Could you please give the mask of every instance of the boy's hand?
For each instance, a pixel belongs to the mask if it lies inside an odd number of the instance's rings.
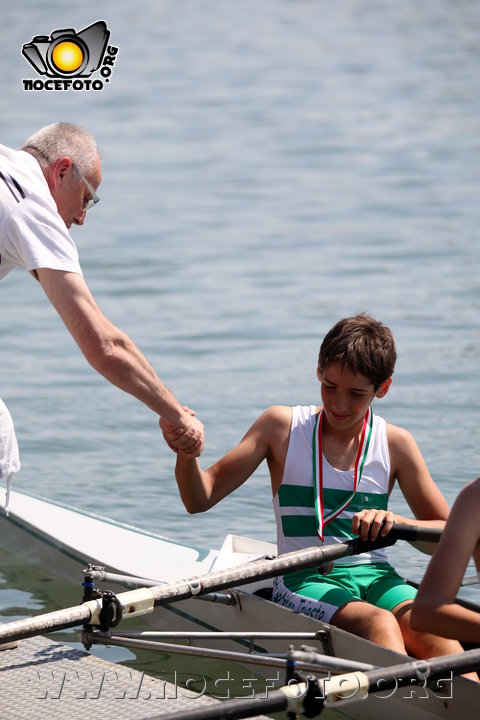
[[[391,511],[385,510],[369,509],[355,513],[352,519],[352,531],[360,537],[364,541],[377,539],[378,536],[385,537],[390,531],[393,524],[396,520],[395,516]]]

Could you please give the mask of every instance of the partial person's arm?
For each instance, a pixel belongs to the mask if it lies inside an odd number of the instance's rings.
[[[473,554],[477,567],[480,571],[480,551],[477,545],[480,539],[480,477],[460,491],[454,504],[440,541],[430,562],[417,594],[412,611],[411,621],[413,629],[435,633],[446,637],[474,643],[480,642],[480,613],[455,604],[455,599],[469,561]]]
[[[110,322],[101,311],[81,275],[74,273],[42,268],[35,272],[48,298],[57,311],[90,365],[110,382],[135,397],[163,418],[171,433],[170,440],[176,449],[198,456],[203,450],[204,433],[202,423],[192,414],[184,409],[159,378],[144,356],[126,334]]]
[[[252,475],[263,460],[267,460],[272,481],[272,493],[276,492],[281,479],[290,429],[291,408],[275,406],[265,411],[254,423],[236,447],[206,470],[202,470],[198,461],[178,453],[175,472],[177,482],[181,497],[187,511],[192,514],[208,510],[239,487]],[[165,440],[169,442],[168,433],[164,432]],[[160,424],[163,430],[163,419]]]
[[[404,429],[387,423],[387,435],[391,465],[391,473],[390,492],[396,480],[414,516],[415,519],[405,517],[388,510],[366,510],[355,514],[352,524],[353,531],[358,533],[363,540],[374,539],[379,535],[383,537],[389,533],[394,522],[426,528],[443,528],[449,513],[449,506],[440,490],[431,477],[424,459],[416,442],[410,433]],[[414,542],[417,548],[429,554],[433,553],[436,544],[424,542]]]

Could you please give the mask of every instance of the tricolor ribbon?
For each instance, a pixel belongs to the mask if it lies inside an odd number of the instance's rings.
[[[329,511],[324,518],[323,489],[323,462],[322,439],[322,430],[324,410],[319,413],[314,426],[312,443],[313,455],[313,476],[315,511],[317,522],[317,530],[319,538],[323,543],[324,535],[324,527],[341,513],[351,502],[360,482],[371,438],[373,423],[373,410],[369,406],[364,418],[361,436],[354,469],[354,480],[352,493],[340,506]]]

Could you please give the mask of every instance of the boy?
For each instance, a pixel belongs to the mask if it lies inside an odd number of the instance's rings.
[[[384,397],[389,389],[396,359],[396,349],[390,330],[368,315],[362,314],[338,322],[327,334],[320,349],[317,372],[321,387],[322,406],[291,407],[275,406],[268,409],[257,419],[237,446],[204,472],[197,460],[177,453],[176,478],[183,502],[189,513],[204,512],[245,482],[264,459],[268,462],[277,527],[278,552],[283,553],[307,547],[340,541],[358,534],[363,539],[387,535],[394,521],[428,527],[443,525],[449,513],[447,502],[431,478],[419,449],[411,435],[404,429],[388,424],[371,410],[372,399]],[[314,569],[302,570],[275,579],[273,600],[399,652],[423,658],[462,651],[458,642],[415,631],[410,627],[410,612],[415,592],[386,561],[386,552],[382,549],[371,553],[342,559],[325,575]],[[387,501],[396,480],[417,520],[400,517],[387,509]],[[172,449],[176,437],[163,426],[164,437]]]

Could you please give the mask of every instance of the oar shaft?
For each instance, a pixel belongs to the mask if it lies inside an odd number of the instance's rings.
[[[321,548],[310,548],[285,554],[269,559],[261,559],[238,566],[207,574],[191,580],[183,580],[170,584],[164,584],[145,590],[122,593],[117,596],[124,608],[124,616],[139,614],[150,611],[152,606],[179,601],[195,596],[266,579],[315,566],[347,556],[394,544],[397,540],[395,527],[388,536],[372,542],[362,542],[359,538]],[[30,637],[39,634],[68,628],[88,623],[97,624],[96,613],[86,603],[78,606],[42,615],[34,618],[17,621],[0,626],[0,642]]]
[[[81,625],[88,622],[91,616],[90,610],[87,606],[81,605],[56,611],[31,618],[27,618],[0,625],[0,638],[2,643],[12,639],[19,640],[42,634],[46,634],[61,629],[65,629]]]
[[[198,595],[238,586],[315,566],[347,556],[367,551],[374,548],[392,545],[397,540],[391,536],[372,542],[363,543],[359,538],[321,548],[312,548],[285,554],[269,559],[263,559],[208,574],[192,579],[150,588],[145,588],[118,594],[117,599],[122,606],[125,617],[151,612],[154,606],[184,600]],[[81,605],[28,619],[17,621],[0,626],[0,643],[26,638],[39,634],[86,624],[98,625],[102,601],[96,600]]]
[[[362,672],[355,672],[334,676],[324,681],[324,690],[323,694],[326,706],[332,706],[356,701],[370,693],[380,692],[414,684],[423,684],[428,680],[434,677],[440,679],[450,680],[451,674],[457,675],[476,670],[480,667],[480,649],[473,649],[465,652],[423,660],[419,660]],[[446,677],[442,678],[445,673]]]
[[[344,543],[334,544],[321,548],[308,548],[304,550],[288,553],[269,559],[263,559],[250,562],[238,566],[207,574],[187,581],[183,580],[167,586],[161,586],[150,589],[156,605],[182,600],[194,596],[235,586],[240,586],[253,581],[258,581],[300,570],[321,565],[327,562],[376,548],[395,544],[396,538],[392,537],[385,537],[373,542],[363,542],[357,538]]]
[[[268,714],[287,710],[297,714],[303,710],[303,699],[307,689],[303,682],[296,685],[267,692],[268,696],[260,698],[227,700],[218,704],[207,705],[208,707],[190,711],[186,710],[182,712],[182,717],[186,720],[239,720],[243,718],[255,717],[261,714]],[[178,712],[158,715],[151,720],[178,720]]]
[[[257,717],[260,714],[280,712],[288,708],[288,700],[282,691],[278,690],[269,692],[268,697],[260,701],[257,699],[238,699],[222,702],[217,705],[209,705],[204,708],[191,711],[182,711],[182,717],[186,720],[239,720],[245,718]],[[178,720],[178,712],[157,715],[151,720]]]

